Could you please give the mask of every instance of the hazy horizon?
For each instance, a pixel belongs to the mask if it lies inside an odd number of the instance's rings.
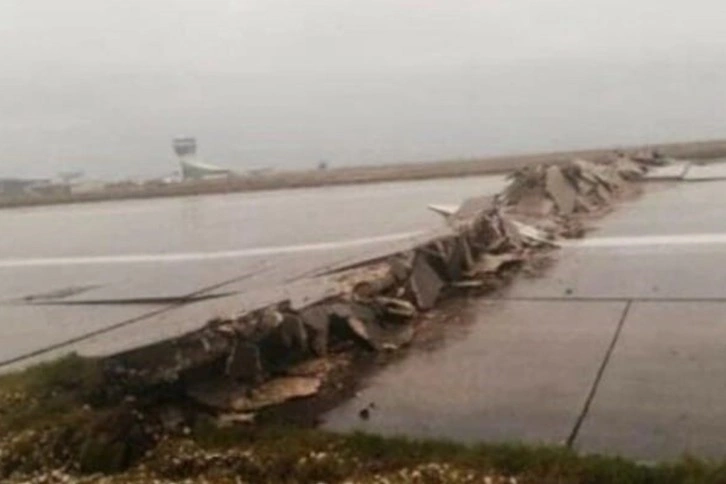
[[[169,143],[177,135],[196,136],[204,160],[238,170],[266,167],[306,169],[325,159],[333,166],[429,160],[725,137],[726,117],[717,107],[726,103],[726,63],[720,55],[726,45],[721,26],[726,6],[714,0],[686,3],[670,0],[549,1],[511,0],[507,2],[380,0],[362,3],[345,0],[272,0],[260,1],[168,0],[115,2],[94,0],[7,0],[0,16],[0,51],[5,65],[0,77],[0,132],[5,150],[0,161],[0,176],[51,176],[62,170],[85,170],[90,177],[160,176],[178,168]]]

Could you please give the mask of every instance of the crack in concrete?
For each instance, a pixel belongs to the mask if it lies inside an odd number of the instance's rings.
[[[611,342],[608,348],[604,358],[599,368],[583,407],[565,444],[568,448],[572,448],[574,443],[577,438],[582,425],[589,412],[589,410],[597,392],[601,380],[607,367],[613,352],[617,344],[625,322],[628,316],[634,300],[627,300]]]
[[[164,304],[169,305],[176,304],[197,302],[231,296],[239,293],[237,292],[222,292],[224,293],[205,294],[186,296],[146,297],[123,298],[115,299],[96,299],[65,301],[44,301],[32,302],[31,305],[40,306],[77,306],[100,305],[160,305]]]

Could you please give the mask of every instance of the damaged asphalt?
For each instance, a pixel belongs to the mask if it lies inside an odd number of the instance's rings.
[[[557,261],[543,278],[520,278],[503,296],[468,302],[446,343],[433,352],[421,349],[368,380],[356,399],[330,412],[325,419],[327,427],[338,430],[357,430],[422,437],[443,437],[465,441],[518,441],[569,444],[578,451],[625,456],[646,461],[672,459],[686,454],[721,459],[726,447],[726,415],[723,411],[723,343],[726,339],[726,287],[722,282],[726,259],[726,227],[723,205],[724,180],[707,183],[650,184],[644,197],[621,204],[615,211],[599,221],[585,239],[568,241],[557,253]],[[366,421],[356,418],[356,409],[369,401],[376,402],[376,409]]]
[[[427,203],[499,191],[503,185],[503,177],[475,177],[441,182],[390,183],[360,186],[353,191],[340,187],[170,199],[164,199],[5,210],[0,213],[4,229],[14,237],[0,239],[0,315],[5,323],[0,351],[0,364],[18,361],[1,369],[6,370],[57,357],[69,349],[95,356],[128,349],[142,341],[156,342],[203,325],[207,316],[228,313],[281,299],[281,286],[338,265],[358,261],[379,250],[383,254],[408,243],[411,234],[440,225],[439,216],[424,209]],[[270,247],[301,247],[318,242],[356,241],[362,238],[364,243],[318,250],[224,258],[158,260],[157,255],[224,252]],[[40,302],[91,302],[160,299],[161,305],[38,306]],[[167,304],[162,301],[211,290],[211,294],[234,293],[238,296],[208,300],[191,305]],[[27,355],[92,334],[99,334],[78,344],[23,360]],[[292,297],[306,298],[320,290],[293,287]],[[129,254],[147,254],[146,259],[125,260]],[[57,263],[43,265],[44,260]],[[385,240],[391,234],[400,236]]]
[[[644,459],[661,459],[694,449],[708,455],[724,442],[704,424],[707,415],[717,419],[714,402],[718,392],[687,386],[698,395],[687,399],[677,380],[683,378],[711,383],[721,365],[708,365],[716,355],[716,343],[697,354],[698,337],[678,337],[687,327],[668,316],[690,312],[669,307],[659,318],[657,304],[700,304],[691,309],[701,326],[694,333],[718,340],[720,309],[674,294],[653,283],[650,298],[631,292],[620,280],[648,281],[664,274],[661,266],[649,275],[647,266],[611,250],[612,266],[631,264],[611,281],[588,265],[592,254],[602,252],[596,241],[606,239],[631,251],[626,226],[637,226],[639,201],[630,201],[612,224],[624,231],[617,235],[608,235],[609,218],[597,223],[602,229],[577,242],[585,234],[588,217],[601,216],[612,208],[613,201],[627,199],[638,193],[633,182],[662,160],[619,158],[604,166],[579,160],[563,166],[526,168],[513,175],[509,188],[495,198],[480,198],[480,208],[449,218],[450,228],[438,235],[392,241],[384,249],[372,247],[330,261],[318,288],[310,286],[304,278],[321,270],[320,265],[301,263],[298,289],[241,291],[255,294],[244,308],[230,312],[231,297],[206,300],[189,306],[199,312],[184,323],[163,308],[157,316],[171,316],[170,323],[153,326],[175,329],[158,335],[150,347],[148,335],[136,335],[134,342],[107,359],[109,371],[124,381],[147,387],[179,381],[189,397],[220,413],[220,418],[248,422],[254,419],[254,412],[289,399],[313,396],[324,386],[331,367],[311,364],[317,359],[349,354],[351,348],[388,353],[414,344],[407,357],[369,379],[359,395],[324,416],[325,426],[336,429],[360,428],[376,432],[473,440],[521,440],[564,444],[581,450],[621,454]],[[421,319],[450,295],[480,295],[465,302],[451,342],[434,351],[417,351],[414,341]],[[562,239],[570,239],[557,254],[558,262],[544,278],[521,279],[505,290],[511,271],[548,252]],[[612,287],[613,295],[597,293],[597,280]],[[680,186],[665,187],[657,194],[678,196]],[[210,320],[209,308],[228,308]],[[356,268],[356,260],[373,259],[371,264]],[[637,413],[638,424],[619,415]],[[591,294],[581,286],[585,280],[594,285]],[[374,258],[377,251],[390,257]],[[681,399],[668,406],[671,397]]]
[[[512,173],[510,185],[495,197],[477,197],[446,215],[446,227],[406,246],[375,257],[369,255],[366,263],[332,269],[320,280],[334,292],[297,304],[289,297],[270,304],[206,320],[207,324],[176,336],[111,354],[102,360],[107,375],[127,388],[141,389],[147,397],[170,385],[209,412],[227,415],[231,412],[245,414],[244,420],[255,419],[253,414],[293,399],[303,399],[342,385],[332,375],[343,368],[333,364],[314,375],[301,376],[290,372],[295,368],[317,358],[333,358],[346,367],[356,354],[396,352],[411,345],[428,314],[442,301],[454,297],[492,294],[512,281],[513,274],[531,261],[551,252],[561,238],[580,236],[572,227],[582,223],[574,218],[607,208],[610,200],[628,195],[631,184],[646,172],[649,162],[617,158],[607,165],[599,165],[580,160],[560,166],[536,167]],[[551,201],[544,218],[528,220],[531,194],[544,193],[542,202]],[[566,191],[568,204],[560,203]],[[524,209],[521,201],[529,199]],[[606,352],[612,353],[612,342]]]

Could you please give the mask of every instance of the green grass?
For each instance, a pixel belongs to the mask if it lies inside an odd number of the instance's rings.
[[[0,481],[4,474],[49,466],[72,464],[82,470],[121,470],[136,457],[128,447],[129,433],[136,430],[128,407],[109,398],[115,386],[106,381],[101,365],[97,360],[71,355],[52,362],[44,363],[19,372],[0,376],[0,447],[6,452],[0,452]]]
[[[96,360],[81,358],[73,354],[56,361],[35,366],[20,372],[0,376],[0,434],[5,432],[23,430],[42,426],[60,419],[65,419],[81,410],[84,406],[98,403],[103,400],[105,381],[100,366]]]
[[[444,441],[384,437],[359,433],[340,435],[317,430],[271,428],[251,430],[217,429],[206,428],[195,431],[197,444],[209,449],[222,449],[238,446],[253,446],[258,453],[273,459],[277,455],[277,465],[281,462],[292,461],[307,453],[332,451],[345,457],[342,464],[335,466],[328,475],[316,476],[333,483],[342,476],[351,475],[363,476],[374,473],[392,474],[401,469],[409,469],[431,462],[448,464],[454,468],[474,471],[481,475],[492,474],[518,477],[518,482],[569,483],[609,483],[636,484],[659,483],[726,483],[726,465],[687,457],[675,462],[656,465],[647,465],[621,458],[598,456],[582,456],[562,447],[512,444],[489,444],[465,445]],[[303,478],[297,482],[308,482]]]

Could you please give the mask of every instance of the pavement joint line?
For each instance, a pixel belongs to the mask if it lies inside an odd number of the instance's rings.
[[[190,303],[197,302],[193,299],[200,295],[232,283],[251,278],[265,271],[267,265],[263,263],[255,269],[240,276],[203,288],[192,293],[188,294],[177,302],[142,315],[132,318],[92,331],[13,357],[4,360],[0,360],[0,369],[7,366],[81,342],[96,336],[108,333],[113,331],[165,313]]]
[[[535,296],[531,297],[484,297],[483,300],[488,301],[517,302],[615,302],[626,303],[631,301],[640,303],[653,302],[693,303],[698,302],[726,303],[726,297],[639,297],[579,296]]]
[[[123,305],[158,305],[162,304],[167,305],[178,303],[186,303],[199,302],[231,296],[237,294],[236,292],[225,292],[221,293],[204,294],[193,296],[150,297],[127,298],[115,299],[98,299],[76,300],[69,301],[65,300],[33,301],[23,304],[34,306],[85,306],[100,305],[104,306]]]
[[[596,395],[601,380],[607,367],[618,341],[624,325],[634,301],[629,299],[625,305],[613,337],[602,362],[599,368],[583,407],[568,438],[566,442],[566,447],[571,449],[578,436],[581,427],[589,412],[590,407]]]

